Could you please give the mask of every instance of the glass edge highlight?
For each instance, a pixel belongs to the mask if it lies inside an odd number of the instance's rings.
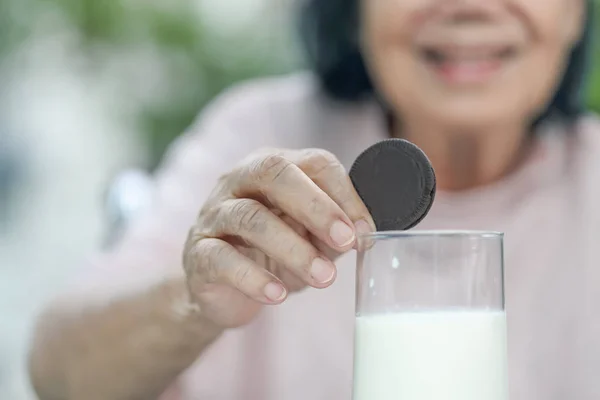
[[[368,239],[372,240],[389,239],[400,238],[421,237],[425,236],[436,237],[454,237],[458,236],[487,238],[496,238],[501,239],[504,237],[504,233],[499,231],[473,230],[409,230],[407,231],[381,231],[359,234],[357,238],[360,240]]]

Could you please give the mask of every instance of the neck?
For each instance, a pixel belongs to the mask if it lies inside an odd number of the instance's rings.
[[[499,180],[516,169],[523,160],[529,143],[527,129],[521,124],[511,126],[507,124],[483,131],[459,132],[437,128],[433,126],[418,126],[403,123],[401,133],[398,128],[393,130],[395,137],[401,137],[410,141],[420,147],[429,158],[436,172],[437,185],[439,189],[447,191],[455,191],[466,190],[492,183]]]

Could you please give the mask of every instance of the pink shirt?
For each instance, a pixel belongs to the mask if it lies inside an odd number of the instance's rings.
[[[495,230],[506,232],[506,290],[509,342],[511,400],[600,400],[600,176],[600,120],[587,115],[567,134],[559,123],[547,125],[529,163],[500,183],[459,194],[439,193],[431,212],[418,229],[472,229]],[[226,92],[204,112],[190,132],[174,144],[158,176],[159,194],[152,214],[133,227],[117,252],[141,254],[138,265],[115,267],[105,261],[98,272],[107,280],[126,287],[132,268],[144,268],[149,282],[162,274],[180,274],[180,258],[187,231],[218,177],[253,150],[263,147],[301,148],[316,147],[332,150],[347,168],[362,150],[387,136],[381,112],[373,102],[342,106],[322,96],[310,75],[297,75],[248,83]],[[327,290],[310,289],[292,296],[283,306],[269,307],[248,327],[227,332],[176,382],[169,397],[181,400],[243,399],[248,400],[344,400],[351,399],[354,307],[354,252],[339,258],[337,282]]]

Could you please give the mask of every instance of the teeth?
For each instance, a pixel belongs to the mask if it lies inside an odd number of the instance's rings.
[[[470,51],[466,50],[462,51],[460,50],[446,51],[435,49],[426,49],[424,52],[426,59],[433,63],[456,62],[479,62],[492,60],[500,58],[504,58],[512,54],[512,49],[504,49],[496,51]]]
[[[433,50],[426,50],[425,53],[426,58],[430,61],[436,63],[441,63],[447,61],[447,59],[446,55],[440,52]]]

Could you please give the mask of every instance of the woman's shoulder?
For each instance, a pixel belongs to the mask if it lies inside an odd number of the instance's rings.
[[[598,176],[600,173],[600,116],[593,113],[585,113],[576,123],[573,135],[569,136],[573,138],[567,147],[570,163],[573,168],[570,170],[576,173],[572,178],[577,177],[577,181],[581,183],[580,187],[588,193],[584,197],[590,201],[590,210],[595,210],[594,214],[598,215],[600,209],[596,200],[600,194],[600,187],[598,184]]]
[[[360,115],[360,110],[370,109],[368,101],[352,103],[333,100],[325,94],[318,80],[312,73],[303,71],[279,76],[254,79],[236,84],[226,90],[202,111],[192,129],[192,133],[204,136],[215,130],[220,135],[227,131],[234,135],[242,135],[255,143],[267,141],[269,145],[290,146],[312,145],[320,126],[335,127],[342,121],[347,121]]]
[[[600,144],[600,115],[594,112],[587,112],[581,116],[577,122],[578,131],[584,140],[591,141]]]
[[[225,103],[225,101],[241,101],[247,104],[258,106],[269,104],[274,104],[287,105],[294,103],[310,101],[315,101],[324,98],[324,94],[321,90],[320,85],[316,76],[310,72],[306,71],[295,72],[276,76],[261,77],[239,82],[231,86],[220,94],[213,104]]]
[[[262,125],[267,125],[275,120],[283,120],[293,117],[296,121],[299,116],[323,112],[323,106],[330,102],[322,91],[316,77],[308,72],[297,72],[280,76],[257,78],[235,84],[225,90],[208,105],[199,116],[198,121],[226,119],[230,121],[241,121],[245,122],[254,121]]]
[[[318,101],[322,97],[315,78],[310,73],[296,73],[283,76],[255,79],[235,84],[218,95],[200,112],[196,119],[184,133],[170,146],[164,158],[161,170],[172,170],[176,167],[191,169],[191,165],[203,161],[211,165],[228,165],[258,148],[265,147],[287,147],[291,133],[279,127],[289,120],[296,132],[303,132],[302,125],[309,119],[306,108]]]
[[[566,123],[561,120],[552,120],[545,128],[543,137],[547,137],[546,143],[556,143],[570,155],[580,161],[596,160],[600,161],[600,115],[592,112],[586,112],[580,116],[572,123]]]
[[[321,96],[318,83],[315,76],[308,72],[303,71],[282,75],[256,78],[236,83],[227,88],[220,94],[214,100],[208,107],[209,110],[213,109],[228,108],[234,107],[237,111],[248,110],[256,111],[267,105],[272,105],[285,106],[293,103],[304,102],[308,100],[315,100]]]
[[[581,153],[581,156],[589,163],[590,167],[594,167],[594,169],[600,171],[600,115],[593,113],[587,113],[578,120],[576,125],[577,129],[577,138],[579,142],[578,148]]]

